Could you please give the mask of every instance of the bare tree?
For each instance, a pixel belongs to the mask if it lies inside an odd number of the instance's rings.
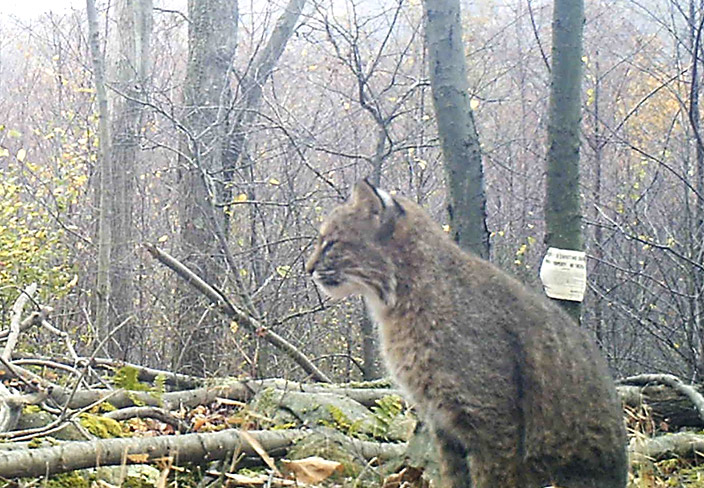
[[[145,99],[150,62],[150,42],[152,26],[152,0],[120,0],[117,4],[117,17],[118,57],[115,62],[115,93],[112,112],[111,143],[111,159],[113,163],[113,214],[110,221],[113,244],[111,260],[111,307],[114,326],[121,326],[108,345],[109,352],[124,359],[134,359],[131,354],[137,345],[137,333],[139,326],[135,322],[135,298],[136,260],[134,234],[134,207],[136,199],[136,171],[139,167],[143,106],[139,99]]]
[[[423,2],[425,13],[429,70],[439,136],[442,143],[452,230],[454,237],[460,245],[487,259],[489,258],[489,234],[486,223],[486,201],[480,144],[469,97],[459,1],[455,0],[432,1],[428,0]]]
[[[96,331],[100,340],[107,338],[110,331],[110,317],[111,287],[110,278],[112,249],[114,244],[110,222],[113,216],[113,203],[114,199],[113,188],[113,166],[110,145],[109,114],[105,75],[105,58],[100,46],[98,15],[94,0],[86,0],[92,67],[97,96],[98,107],[100,142],[100,168],[96,188],[98,207],[98,228],[97,232],[98,262],[95,303],[95,323]]]
[[[224,269],[221,246],[216,235],[222,235],[226,226],[226,217],[221,208],[216,206],[224,194],[223,159],[227,117],[231,102],[230,77],[232,73],[236,46],[238,13],[236,0],[189,0],[188,5],[189,24],[188,33],[188,67],[183,91],[184,102],[183,125],[186,131],[183,137],[180,184],[182,201],[180,210],[182,251],[187,264],[208,282],[217,282]],[[184,332],[180,360],[183,365],[201,374],[213,365],[212,343],[217,342],[222,324],[216,319],[204,315],[190,290],[185,290],[181,306]]]
[[[545,241],[548,247],[576,250],[582,249],[579,165],[582,64],[582,33],[584,21],[584,6],[582,0],[556,0],[554,4],[553,17],[552,74],[548,130],[547,188],[545,208],[546,232]],[[580,314],[580,302],[566,301],[559,301],[578,322]]]

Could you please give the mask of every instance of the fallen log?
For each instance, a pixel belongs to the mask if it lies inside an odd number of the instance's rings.
[[[34,477],[51,475],[81,469],[103,466],[127,464],[144,464],[166,457],[174,457],[174,463],[201,463],[224,458],[237,450],[249,456],[258,456],[257,451],[238,430],[225,430],[214,433],[202,433],[141,438],[121,438],[67,442],[58,446],[0,452],[0,477],[5,478]],[[288,448],[294,443],[316,432],[311,430],[284,430],[280,431],[247,431],[249,435],[267,452]],[[388,458],[401,454],[405,448],[405,444],[377,443],[350,439],[359,454],[367,459],[378,458]]]
[[[633,384],[622,384],[617,386],[617,390],[624,405],[636,408],[646,404],[651,412],[654,420],[659,423],[663,422],[667,424],[669,430],[675,430],[685,427],[691,427],[700,428],[704,427],[704,421],[695,405],[691,399],[668,385],[654,382],[637,385]],[[699,386],[691,386],[692,390]]]
[[[64,388],[53,388],[51,398],[61,405],[68,403],[68,408],[79,409],[98,401],[102,398],[110,395],[107,401],[118,409],[133,406],[157,406],[170,410],[176,410],[182,407],[187,408],[212,403],[218,398],[225,398],[230,400],[247,401],[257,393],[267,388],[312,393],[334,393],[346,396],[366,406],[373,406],[378,399],[391,394],[401,395],[397,390],[382,388],[362,388],[340,387],[334,385],[301,383],[280,379],[229,381],[225,384],[218,386],[196,388],[188,390],[167,392],[160,394],[156,394],[152,392],[130,391],[110,391],[102,389],[70,391]]]
[[[345,396],[367,407],[375,405],[377,400],[389,395],[397,395],[402,397],[401,391],[393,388],[375,387],[367,388],[363,386],[338,385],[334,384],[314,383],[302,383],[279,378],[271,378],[259,380],[251,380],[243,382],[246,387],[254,393],[258,393],[262,390],[268,388],[274,388],[278,390],[295,391],[306,393],[330,393]]]
[[[679,433],[661,435],[653,438],[635,439],[631,442],[630,449],[632,462],[637,463],[645,461],[657,462],[665,459],[676,458],[693,459],[696,457],[704,457],[704,435],[685,432]]]

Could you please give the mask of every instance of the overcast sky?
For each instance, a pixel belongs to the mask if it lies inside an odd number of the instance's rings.
[[[14,15],[26,19],[32,18],[49,11],[64,12],[72,7],[81,9],[85,7],[85,0],[0,0],[0,15]]]

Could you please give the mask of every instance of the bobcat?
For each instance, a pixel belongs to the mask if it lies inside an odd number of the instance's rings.
[[[333,298],[362,295],[380,328],[383,354],[390,372],[429,423],[441,457],[443,488],[543,487],[552,484],[567,488],[624,488],[627,481],[626,439],[620,402],[605,364],[592,342],[564,311],[491,264],[460,249],[420,206],[405,198],[395,197],[365,181],[356,184],[350,201],[334,210],[321,227],[319,240],[305,267],[322,290]]]

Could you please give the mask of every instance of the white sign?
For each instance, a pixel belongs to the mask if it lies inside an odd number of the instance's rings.
[[[581,302],[584,298],[587,274],[586,265],[586,256],[584,252],[554,248],[548,248],[540,269],[540,278],[542,282],[547,296],[551,298]]]

